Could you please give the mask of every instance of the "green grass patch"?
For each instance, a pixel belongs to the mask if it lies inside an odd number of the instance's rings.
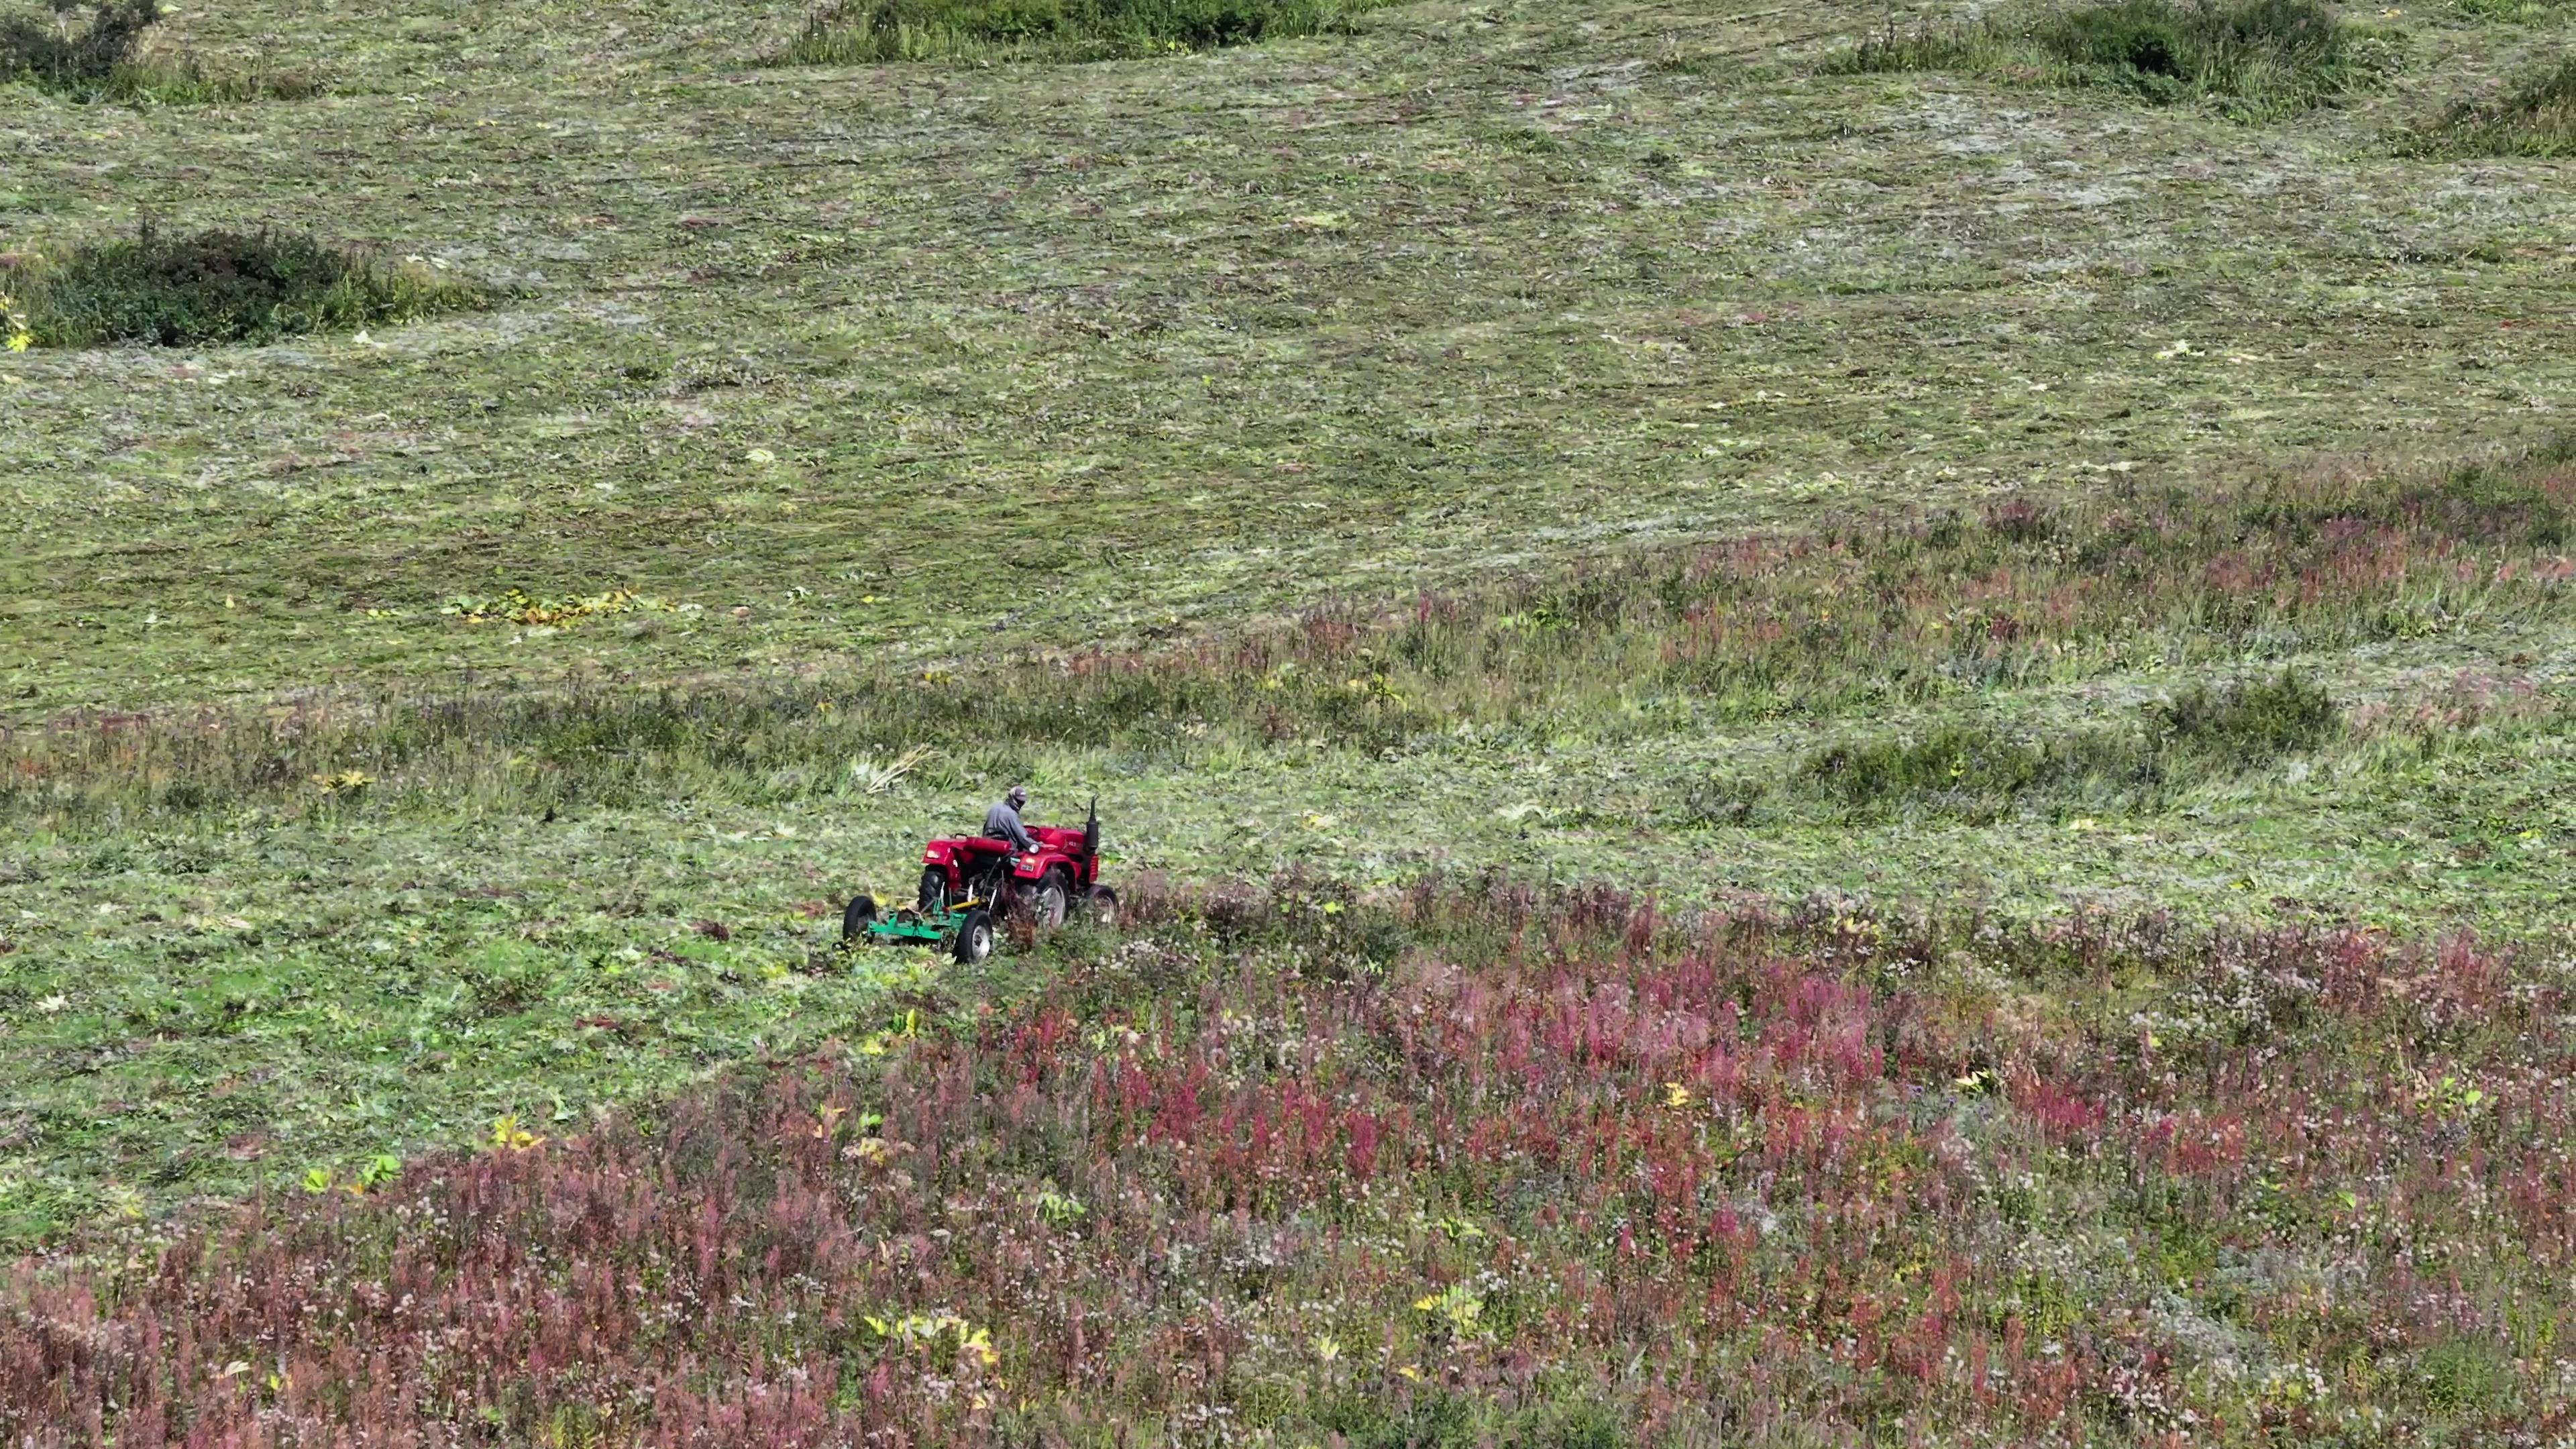
[[[2554,19],[2566,12],[2565,0],[2453,0],[2452,9],[2460,15],[2473,20],[2512,24],[2534,24]]]
[[[211,69],[197,58],[153,46],[152,39],[167,13],[158,0],[54,0],[48,15],[19,14],[0,16],[0,82],[18,82],[75,100],[167,104],[197,104],[266,98],[295,99],[316,93],[318,86],[306,73],[257,71],[232,73]]]
[[[147,222],[131,236],[80,245],[60,259],[32,264],[18,287],[14,329],[30,346],[81,347],[134,343],[164,346],[273,342],[285,337],[398,323],[479,304],[482,289],[413,267],[386,263],[369,253],[281,231],[212,229],[183,235],[167,233]]]
[[[2343,723],[2342,712],[2326,689],[2297,670],[2284,670],[2270,677],[2236,681],[2217,691],[2198,684],[2149,710],[2152,735],[2161,752],[2212,761],[2222,766],[2252,767],[2283,756],[2317,748],[2335,736]]]
[[[781,64],[842,65],[953,59],[1082,61],[1175,54],[1334,32],[1378,0],[865,0],[841,5],[813,18],[800,38],[778,58]]]
[[[2016,56],[2007,31],[1991,21],[1983,23],[1925,21],[1910,31],[1900,29],[1891,13],[1880,29],[1864,37],[1858,44],[1827,59],[1824,68],[1828,74],[1866,74],[1998,70],[2011,63]]]
[[[2576,155],[2576,56],[2568,56],[2549,67],[2525,76],[2499,97],[2455,103],[2437,120],[2401,139],[2402,153],[2435,158],[2520,156],[2550,159]]]
[[[2391,37],[2347,24],[2317,0],[2244,0],[2230,5],[2209,0],[2121,0],[2117,3],[2050,12],[2028,12],[1971,23],[1929,24],[1909,34],[1889,26],[1828,62],[1828,71],[1848,74],[1917,71],[2024,72],[2067,84],[2117,89],[2154,104],[2205,103],[2242,120],[2261,120],[2307,110],[2367,83],[2386,63]]]
[[[1972,819],[1992,819],[2045,802],[2059,809],[2154,809],[2166,802],[2174,791],[2322,746],[2340,732],[2344,716],[2327,691],[2297,671],[2285,670],[2271,676],[2237,681],[2215,690],[2197,684],[2149,706],[2135,724],[2097,725],[2025,735],[1982,724],[1947,723],[1920,740],[1882,738],[1832,745],[1814,753],[1800,771],[1803,779],[1853,811],[1870,812],[1900,808]]]

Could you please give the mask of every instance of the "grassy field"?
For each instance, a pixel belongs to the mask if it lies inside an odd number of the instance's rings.
[[[69,106],[20,87],[0,101],[14,149],[0,217],[11,250],[55,248],[141,216],[307,226],[534,292],[524,305],[371,337],[198,354],[34,352],[6,363],[10,611],[0,698],[21,719],[458,669],[542,679],[983,656],[999,645],[1070,646],[1470,578],[1556,556],[1814,516],[2325,450],[2409,455],[2507,446],[2549,426],[2571,380],[2560,348],[2571,206],[2546,163],[2464,170],[2380,155],[2379,133],[2513,64],[2536,33],[2426,14],[2399,82],[2353,106],[2268,129],[2090,95],[1962,78],[1816,75],[1863,19],[1782,11],[1408,7],[1361,18],[1361,34],[1146,63],[1036,68],[755,69],[802,21],[788,9],[348,7],[306,45],[343,91],[310,102],[134,111]],[[456,594],[587,595],[620,586],[699,610],[640,640],[466,628],[440,610]],[[229,6],[197,21],[208,52],[255,40],[281,13]]]
[[[0,84],[0,290],[139,225],[303,235],[481,289],[482,309],[246,347],[30,347],[0,360],[0,1243],[115,1256],[230,1207],[489,1139],[497,1119],[561,1140],[936,1007],[953,1039],[1041,998],[1108,944],[1075,942],[961,985],[931,961],[830,950],[849,893],[904,894],[923,835],[961,830],[1012,779],[1054,820],[1099,797],[1120,879],[1315,881],[1371,921],[1422,879],[1615,884],[1675,912],[1854,911],[2042,934],[2080,916],[2163,941],[2114,976],[2038,969],[1974,1010],[2036,1014],[1981,1071],[2125,1041],[2118,1012],[2284,938],[2493,953],[2523,1003],[2576,941],[2569,313],[2576,196],[2547,136],[2567,19],[2556,6],[2352,10],[2369,62],[2299,109],[2179,102],[2049,67],[1857,68],[1870,37],[1953,34],[1960,13],[1540,3],[1335,9],[1329,34],[1110,63],[795,65],[800,6],[342,4],[187,7],[156,42],[216,75],[297,75],[260,102],[120,107]],[[2322,1419],[2208,1380],[2173,1400],[2232,1425],[2453,1424],[2495,1369],[2516,1423],[2547,1419],[2557,1289],[2500,1268],[2469,1349],[2414,1321]],[[1463,1433],[1742,1429],[1656,1416],[1712,1370],[1486,1395],[1513,1339],[1454,1333]],[[1782,1438],[1910,1424],[2011,1439],[2044,1408],[1840,1388],[1799,1358]],[[2305,1026],[2325,1092],[2390,1093],[2457,1045],[2378,1047],[2384,1002]],[[2119,1113],[2257,1113],[2259,1089],[2213,1075],[2190,1103],[2141,1076],[2084,1088]],[[2249,1227],[2275,1173],[2181,1213],[2228,1252],[2321,1261]],[[495,1435],[626,1433],[631,1419],[466,1397]],[[2038,1162],[2077,1232],[2129,1138]],[[2552,1059],[2536,1014],[2459,1053],[2476,1079]],[[369,1232],[338,1214],[260,1206],[243,1234]],[[2275,1367],[2351,1350],[2341,1330],[2267,1339]],[[1824,978],[1873,973],[1804,936],[1779,949]],[[962,1433],[955,1403],[902,1402],[910,1433]],[[1365,1433],[1301,1398],[1276,1433]],[[1209,957],[1169,989],[1226,1006]],[[1031,1341],[981,1317],[1024,1383]],[[1937,1232],[1998,1233],[1984,1197]],[[2361,1164],[2299,1182],[2324,1205]],[[1887,1091],[1960,1077],[1942,1055]]]
[[[18,1237],[471,1135],[503,1112],[561,1125],[608,1104],[651,1099],[713,1066],[843,1033],[883,997],[876,966],[832,957],[838,902],[860,889],[902,899],[923,833],[961,827],[1004,779],[1030,779],[1053,814],[1100,794],[1120,875],[1259,876],[1287,866],[1379,890],[1443,870],[1623,882],[1678,903],[1841,896],[2042,918],[2076,908],[2217,922],[2294,921],[2563,940],[2575,762],[2562,672],[2574,469],[2548,454],[2516,464],[2406,475],[2306,473],[2152,497],[1740,543],[1536,580],[1518,589],[1140,655],[1092,654],[999,677],[791,682],[748,691],[423,696],[63,729],[20,742],[0,802],[23,829],[0,863],[13,1142],[0,1219]],[[910,774],[883,779],[908,749],[930,752]]]

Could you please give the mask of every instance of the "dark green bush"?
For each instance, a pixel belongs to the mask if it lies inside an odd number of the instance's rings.
[[[813,19],[800,39],[779,58],[786,64],[858,64],[908,60],[982,57],[1043,60],[1092,60],[1191,51],[1323,33],[1339,28],[1348,16],[1382,0],[851,0]]]
[[[25,15],[0,16],[0,77],[30,82],[46,89],[62,91],[103,84],[121,68],[132,65],[143,35],[162,18],[158,0],[112,0],[108,3],[84,5],[75,0],[54,0],[52,23]]]
[[[2165,100],[2177,97],[2161,93],[2167,86],[2188,82],[2201,68],[2201,57],[2185,11],[2163,0],[2128,0],[2124,3],[2069,12],[2038,32],[2043,47],[2070,64],[2109,72],[2126,84]]]
[[[1993,27],[1963,24],[1937,25],[1928,21],[1909,33],[1898,29],[1891,15],[1881,29],[1865,37],[1857,46],[1829,57],[1823,68],[1830,74],[1966,71],[1984,69],[1999,51],[1999,36]]]
[[[1984,724],[1948,724],[1921,740],[1885,739],[1833,745],[1810,755],[1800,778],[1848,809],[1867,811],[1905,804],[1940,815],[1990,819],[2039,800],[2148,807],[2197,778],[2233,773],[2323,745],[2340,729],[2342,713],[2325,690],[2293,670],[2269,678],[2239,681],[2214,691],[2198,685],[2149,708],[2144,729],[2104,725],[2045,736],[2018,736]]]
[[[2341,725],[2341,712],[2326,690],[2296,671],[2285,671],[2271,678],[2237,681],[2216,692],[2196,685],[2150,711],[2163,749],[2221,763],[2244,766],[2315,748],[2330,739]]]
[[[2299,109],[2344,88],[2352,79],[2353,64],[2345,26],[2317,0],[2248,0],[2231,5],[2150,0],[2124,0],[2117,4],[2072,11],[2036,30],[2038,45],[2071,68],[2078,79],[2122,88],[2159,103],[2210,97],[2242,99],[2272,110]]]
[[[2431,157],[2509,156],[2548,158],[2576,156],[2576,55],[2570,55],[2551,67],[2526,76],[2501,98],[2453,104],[2438,120],[2403,138],[2400,149],[2406,153]]]
[[[2467,19],[2508,24],[2536,24],[2558,19],[2566,10],[2569,0],[2451,0],[2450,9]]]
[[[2571,461],[2562,444],[2552,444],[2513,464],[2475,461],[2444,468],[2365,495],[2330,498],[2287,492],[2250,499],[2241,514],[2247,526],[2304,545],[2355,527],[2424,530],[2465,542],[2556,549],[2576,538],[2576,513],[2549,485],[2554,473]]]
[[[187,58],[156,58],[145,54],[145,40],[166,16],[159,0],[51,0],[49,19],[24,14],[0,17],[0,82],[20,82],[79,100],[184,104],[269,97],[292,98],[313,93],[316,88],[308,78],[264,75],[220,76]]]
[[[145,223],[133,236],[81,246],[59,261],[40,267],[23,287],[24,318],[33,345],[73,347],[129,343],[176,346],[240,342],[267,343],[287,336],[400,322],[477,303],[479,290],[407,268],[386,265],[368,254],[277,231],[210,230],[176,237]]]
[[[2377,39],[2346,25],[2318,0],[2118,0],[2030,19],[1999,19],[1944,29],[1928,26],[1908,36],[1889,27],[1828,61],[1827,70],[1844,73],[1926,70],[2034,71],[2071,84],[2108,86],[2160,104],[2207,100],[2248,120],[2307,109],[2363,82],[2372,70],[2360,41]]]
[[[2030,796],[2106,794],[2132,798],[2162,782],[2153,739],[2139,731],[2114,728],[2083,729],[2055,736],[2024,738],[1984,725],[1946,725],[1921,740],[1875,740],[1831,746],[1812,754],[1800,774],[1846,808],[1865,811],[1908,803],[1935,813],[1974,819],[1991,818],[2009,812]]]

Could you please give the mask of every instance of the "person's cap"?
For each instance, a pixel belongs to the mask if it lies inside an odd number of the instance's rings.
[[[1007,792],[1007,798],[1016,803],[1025,800],[1028,796],[1028,791],[1024,786],[1014,785]]]

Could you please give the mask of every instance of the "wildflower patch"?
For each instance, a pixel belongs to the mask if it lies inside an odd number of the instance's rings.
[[[1391,920],[1417,947],[1382,971],[1341,946],[1344,918],[1201,898],[1157,938],[1058,960],[1060,974],[855,1051],[727,1080],[653,1117],[548,1142],[504,1115],[479,1152],[325,1169],[152,1257],[82,1256],[22,1278],[17,1312],[0,1316],[0,1435],[39,1442],[57,1425],[108,1425],[124,1443],[168,1413],[213,1437],[258,1425],[308,1439],[402,1439],[456,1414],[522,1443],[586,1414],[585,1442],[1102,1442],[1172,1414],[1176,1384],[1200,1420],[1282,1443],[1852,1442],[1901,1423],[1938,1442],[2132,1442],[2136,1426],[2297,1421],[2303,1442],[2367,1442],[2385,1424],[2473,1421],[2503,1439],[2558,1420],[2567,1403],[2547,1348],[2576,1309],[2560,1143],[2576,1130],[2576,1086],[2530,1066],[2576,1046],[2557,976],[2458,940],[2419,949],[2360,931],[2207,936],[2087,919],[2016,933],[1989,922],[1739,913],[1676,930],[1650,908],[1599,892],[1547,900],[1500,885],[1416,899]],[[342,1375],[333,1394],[245,1399],[231,1364]],[[2036,986],[2074,986],[2058,1019],[2018,1022],[2011,1001]],[[1141,946],[1172,965],[1149,979],[1131,968]],[[194,1354],[158,1352],[185,1325]],[[85,1344],[66,1364],[35,1348]]]
[[[680,608],[660,598],[621,588],[586,596],[538,596],[514,586],[497,596],[456,595],[445,601],[440,612],[469,624],[506,623],[535,627],[565,628],[590,619],[635,613],[674,613]]]

